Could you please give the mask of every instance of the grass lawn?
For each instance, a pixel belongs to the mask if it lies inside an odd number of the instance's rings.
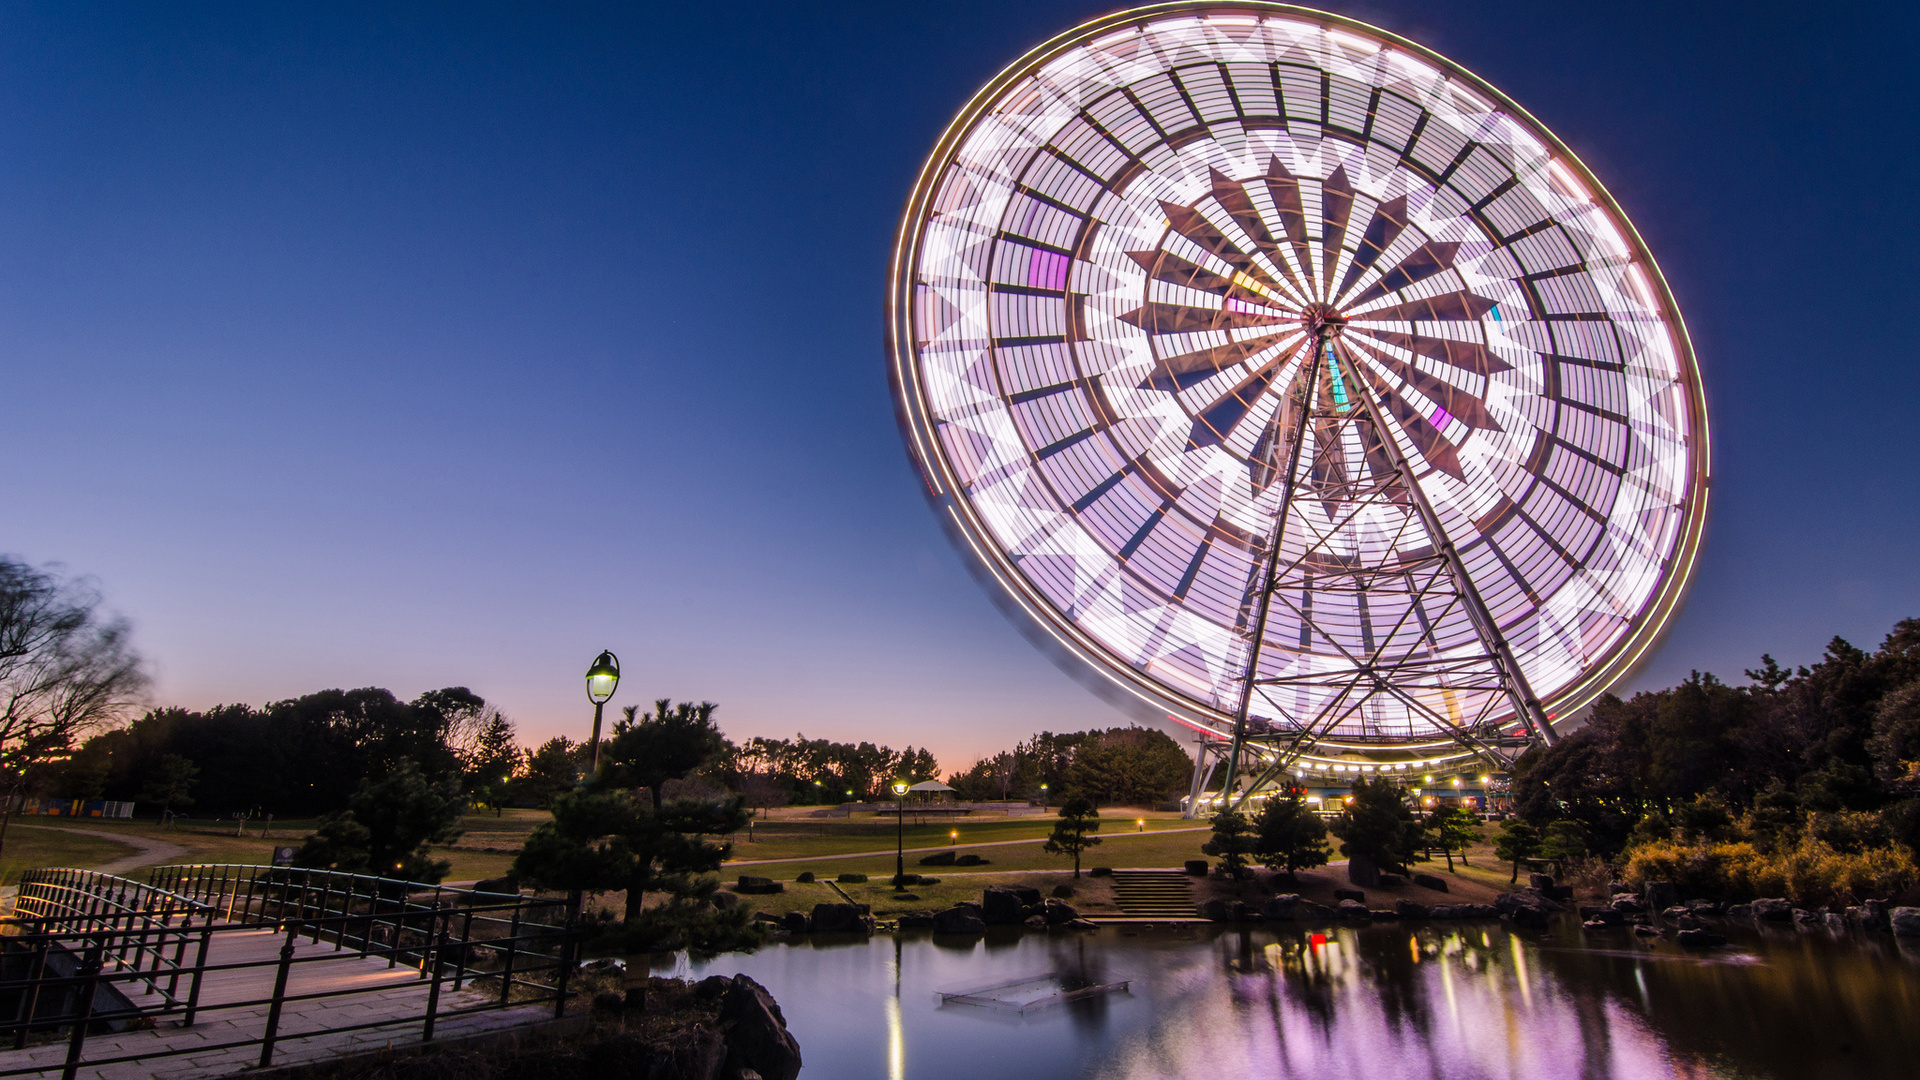
[[[1142,833],[1127,831],[1104,836],[1102,844],[1082,854],[1082,867],[1153,868],[1180,867],[1186,860],[1204,858],[1199,849],[1212,835],[1208,831],[1176,832],[1164,829]],[[811,870],[817,875],[831,877],[847,871],[890,877],[895,869],[895,856],[890,850],[884,854],[745,865],[728,864],[722,871],[727,881],[744,873],[790,881],[801,871]],[[978,854],[989,862],[978,869],[990,872],[1031,871],[1072,871],[1072,859],[1043,852],[1043,839],[1036,838],[1026,842],[979,848],[962,843],[951,848],[954,852]],[[925,853],[906,855],[908,872],[942,876],[975,868],[961,867],[923,867],[918,863]],[[736,856],[743,845],[735,845]]]
[[[104,864],[131,854],[135,850],[124,844],[74,830],[17,827],[22,823],[17,818],[6,837],[4,852],[0,854],[0,885],[16,884],[23,870],[42,867],[88,867]]]
[[[179,821],[167,828],[150,819],[48,818],[18,819],[35,826],[51,826],[10,833],[0,871],[6,883],[16,879],[21,868],[41,866],[93,867],[131,854],[132,848],[88,833],[106,833],[140,837],[187,848],[186,854],[152,860],[148,865],[188,863],[228,863],[262,865],[270,863],[275,846],[296,845],[318,825],[316,819],[249,820],[235,836],[237,821],[212,819]],[[468,814],[462,822],[468,831],[452,845],[434,847],[434,856],[451,861],[448,881],[469,881],[503,874],[534,825],[551,817],[544,811],[508,810],[497,819],[491,812]],[[15,837],[35,839],[21,843],[16,857]]]

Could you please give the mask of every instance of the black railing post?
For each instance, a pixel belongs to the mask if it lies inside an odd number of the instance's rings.
[[[84,1044],[91,1021],[94,999],[98,991],[100,973],[104,962],[106,943],[103,936],[98,936],[89,947],[80,972],[86,980],[81,986],[82,994],[75,1011],[67,1055],[61,1080],[74,1080],[80,1064]]]
[[[521,920],[521,907],[514,907],[501,976],[502,983],[500,997],[500,1004],[508,1004],[518,944],[519,929]]]
[[[288,923],[286,941],[281,948],[274,989],[262,1045],[259,1067],[264,1069],[271,1064],[291,964],[296,948],[295,944],[298,927],[297,923]]]
[[[456,970],[453,987],[454,992],[458,992],[462,987],[472,947],[472,926],[474,915],[471,905],[464,912],[462,932],[459,941],[459,947],[456,957]]]
[[[564,938],[558,957],[560,967],[555,979],[555,995],[554,1016],[556,1020],[564,1017],[567,989],[572,971],[577,964],[578,939],[575,920],[570,909],[564,931]]]
[[[438,1005],[443,978],[443,955],[447,942],[447,930],[443,927],[437,935],[437,940],[431,949],[429,962],[432,969],[422,1041],[431,1042],[433,1038]]]
[[[40,990],[40,983],[44,975],[47,954],[52,942],[44,922],[36,922],[36,933],[39,937],[30,971],[29,984],[22,992],[23,1023],[15,1035],[14,1050],[24,1049],[29,1031],[32,1027]]]
[[[195,964],[192,973],[186,1010],[181,1023],[181,1027],[192,1027],[194,1022],[213,929],[213,913],[209,911],[203,923],[201,929]]]

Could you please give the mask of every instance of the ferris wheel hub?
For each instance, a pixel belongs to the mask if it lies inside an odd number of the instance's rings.
[[[1337,337],[1348,322],[1347,317],[1331,304],[1316,302],[1306,306],[1301,315],[1301,324],[1308,335],[1314,337]]]

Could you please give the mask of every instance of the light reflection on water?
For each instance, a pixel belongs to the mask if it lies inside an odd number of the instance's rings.
[[[1920,955],[1885,938],[1833,938],[1823,932],[1730,932],[1735,946],[1704,956],[1612,932],[1589,948],[1575,925],[1543,935],[1477,924],[1243,931],[1208,926],[1054,934],[997,933],[982,939],[949,939],[921,933],[803,942],[691,964],[682,958],[655,971],[698,977],[744,971],[773,992],[803,1050],[806,1077],[828,1080],[943,1080],[984,1076],[1031,1080],[1157,1080],[1161,1078],[1403,1076],[1443,1078],[1630,1080],[1655,1077],[1834,1079],[1920,1076]],[[1049,971],[1080,985],[1130,982],[1129,992],[1026,1013],[940,1003],[938,992]]]

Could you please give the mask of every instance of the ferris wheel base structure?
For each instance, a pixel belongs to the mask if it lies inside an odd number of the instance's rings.
[[[1711,479],[1706,409],[1692,347],[1665,278],[1625,213],[1569,148],[1496,88],[1422,46],[1345,17],[1275,3],[1166,3],[1098,18],[1037,47],[987,83],[940,137],[917,181],[895,242],[888,307],[890,374],[906,445],[953,536],[1052,644],[1138,703],[1203,735],[1192,808],[1212,789],[1232,803],[1299,782],[1497,773],[1640,663],[1678,606],[1697,557]]]

